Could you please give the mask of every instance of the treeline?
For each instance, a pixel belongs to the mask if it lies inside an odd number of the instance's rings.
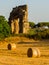
[[[29,22],[30,28],[31,26],[28,36],[29,38],[40,39],[49,39],[49,22],[40,22],[36,24],[33,22]]]
[[[34,29],[30,31],[29,34],[26,35],[26,37],[33,38],[37,40],[38,39],[49,39],[49,29],[45,30],[47,29],[40,31],[42,30],[36,29]]]
[[[49,27],[49,22],[41,22],[37,24],[38,27],[47,26]]]
[[[49,22],[40,22],[36,24],[33,22],[29,22],[29,24],[31,28],[40,27],[45,26],[49,27]]]

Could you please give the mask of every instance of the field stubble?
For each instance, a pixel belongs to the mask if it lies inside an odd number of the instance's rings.
[[[38,44],[40,43],[34,44],[36,43],[28,44],[16,44],[16,49],[14,50],[8,50],[7,48],[7,44],[6,43],[2,45],[1,43],[0,48],[0,65],[49,65],[49,44],[48,43],[46,44]],[[39,49],[41,53],[41,57],[37,58],[33,58],[32,56],[32,58],[28,58],[27,56],[27,52],[28,48],[33,48],[31,49],[36,48],[38,48]]]

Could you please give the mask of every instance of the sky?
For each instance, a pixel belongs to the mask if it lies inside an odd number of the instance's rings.
[[[0,15],[1,15],[5,16],[7,20],[8,20],[10,13],[12,10],[12,8],[17,6],[27,4],[28,6],[28,21],[33,21],[34,23],[43,22],[49,22],[49,0],[0,0]]]

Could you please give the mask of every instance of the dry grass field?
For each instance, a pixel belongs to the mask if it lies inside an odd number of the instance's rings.
[[[46,41],[42,42],[44,41],[40,42],[36,42],[38,41],[34,42],[36,41],[29,43],[27,40],[27,44],[25,41],[25,43],[21,42],[23,43],[18,42],[17,44],[16,39],[14,43],[16,44],[16,49],[14,50],[8,50],[7,46],[9,42],[7,44],[7,40],[5,43],[4,40],[1,44],[0,42],[0,65],[49,65],[49,41],[48,41],[44,42]],[[36,48],[38,48],[40,50],[41,56],[38,58],[37,56],[36,58],[32,57],[31,58],[27,57],[27,52],[28,48],[33,48],[31,49]],[[22,40],[22,39],[21,38],[21,40]]]

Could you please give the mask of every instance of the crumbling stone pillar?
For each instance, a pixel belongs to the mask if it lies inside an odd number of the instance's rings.
[[[29,30],[29,22],[25,22],[24,24],[23,22],[23,33],[26,33],[27,34]]]
[[[28,22],[28,7],[26,5],[26,10],[23,10],[24,13],[25,11],[25,15],[23,17],[23,22]]]
[[[14,23],[12,19],[11,21],[11,30],[13,34],[14,32]]]
[[[19,33],[19,19],[20,18],[14,20],[14,33],[17,34]]]
[[[22,10],[26,13],[25,14],[23,17],[23,33],[28,33],[29,29],[29,25],[28,18],[28,7],[26,5],[26,10]]]
[[[17,34],[19,33],[19,19],[15,19],[11,21],[11,29],[12,33]]]

